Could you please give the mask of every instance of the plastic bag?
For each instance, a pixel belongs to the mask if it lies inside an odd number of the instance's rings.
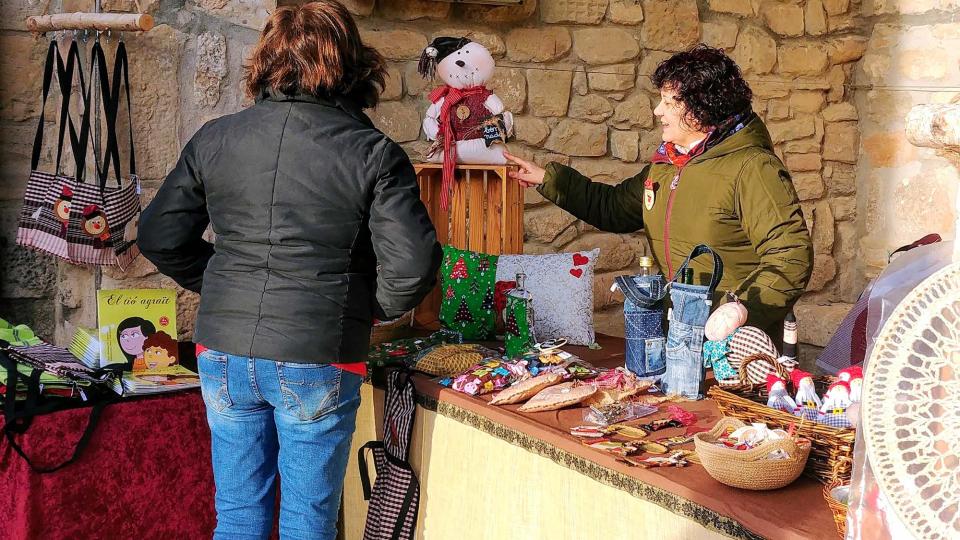
[[[867,351],[864,368],[869,370],[869,361],[872,350],[881,329],[896,307],[918,285],[929,276],[952,263],[953,242],[943,242],[917,248],[894,259],[876,280],[870,293],[867,324]],[[862,425],[858,425],[854,451],[854,461],[849,496],[847,519],[847,540],[899,540],[913,537],[898,517],[877,483],[867,457]]]

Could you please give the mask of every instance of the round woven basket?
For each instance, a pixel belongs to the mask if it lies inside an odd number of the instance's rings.
[[[736,429],[747,425],[737,419],[724,417],[709,432],[699,433],[694,436],[695,448],[702,465],[713,478],[722,483],[734,487],[752,490],[770,490],[785,487],[797,479],[802,472],[810,452],[811,446],[809,441],[801,440],[800,444],[790,439],[778,440],[750,450],[736,450],[716,444],[719,438],[730,428]],[[779,449],[787,453],[789,459],[768,459],[768,453]]]

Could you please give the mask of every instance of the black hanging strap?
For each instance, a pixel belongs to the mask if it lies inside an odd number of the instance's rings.
[[[711,292],[715,290],[722,278],[723,272],[723,263],[721,258],[708,246],[704,244],[700,244],[694,248],[682,265],[678,269],[673,279],[674,282],[680,282],[683,271],[687,268],[692,260],[704,254],[710,254],[713,259],[714,266],[709,285],[709,289]]]
[[[120,42],[118,46],[113,71],[112,83],[108,84],[105,76],[101,78],[101,89],[104,96],[104,104],[107,127],[107,146],[102,168],[101,189],[105,188],[106,180],[109,173],[109,164],[113,163],[117,185],[121,185],[120,155],[117,128],[117,121],[120,104],[120,94],[121,90],[125,91],[128,117],[129,153],[129,164],[131,176],[136,177],[136,166],[132,124],[132,111],[129,84],[129,71],[127,50],[124,43]]]
[[[36,170],[39,164],[40,155],[42,149],[43,135],[45,124],[45,110],[51,84],[55,64],[59,58],[57,43],[55,40],[51,40],[46,56],[44,66],[42,88],[42,97],[39,120],[33,146],[31,162],[31,170]]]

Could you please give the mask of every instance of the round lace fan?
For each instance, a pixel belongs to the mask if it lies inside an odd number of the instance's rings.
[[[917,538],[946,540],[960,538],[960,393],[960,264],[954,263],[929,277],[918,286],[896,308],[883,327],[871,354],[864,382],[862,412],[868,455],[878,482],[903,522]]]

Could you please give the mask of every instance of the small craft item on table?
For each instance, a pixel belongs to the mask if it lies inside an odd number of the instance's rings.
[[[634,401],[644,403],[650,405],[658,405],[669,402],[682,402],[688,400],[677,394],[668,394],[663,396],[651,395],[642,395],[635,398]]]
[[[443,257],[440,272],[440,283],[442,294],[439,315],[439,320],[445,327],[458,331],[468,340],[484,340],[493,337],[495,328],[494,299],[495,278],[498,256],[459,249],[445,244],[443,248]]]
[[[560,374],[553,372],[546,372],[513,384],[495,395],[490,403],[493,405],[503,405],[519,403],[525,401],[537,394],[544,389],[562,382],[563,378]]]
[[[863,384],[863,369],[859,366],[851,366],[851,367],[838,371],[838,380],[849,383],[850,390],[850,400],[852,403],[861,401],[861,399]]]
[[[733,418],[724,417],[709,432],[695,434],[694,439],[696,451],[701,463],[711,477],[720,482],[733,487],[755,490],[777,489],[792,483],[802,472],[810,453],[811,445],[809,440],[797,438],[789,432],[769,429],[762,423],[747,425]]]
[[[686,452],[680,451],[665,457],[649,457],[641,461],[639,464],[645,468],[666,467],[687,467],[690,463],[686,458]]]
[[[436,376],[449,377],[463,372],[467,369],[480,363],[487,358],[495,358],[497,353],[480,345],[470,344],[443,344],[434,346],[420,352],[413,364],[414,369]]]
[[[507,358],[515,358],[530,349],[535,344],[535,314],[533,308],[533,301],[531,293],[524,288],[526,276],[523,272],[516,274],[516,288],[508,292],[503,318],[505,322],[504,333],[505,351]]]
[[[519,408],[519,412],[536,412],[556,410],[579,403],[588,398],[596,392],[596,388],[591,385],[576,381],[571,381],[547,388],[541,391]]]
[[[767,377],[767,386],[768,399],[767,403],[768,407],[786,412],[792,414],[797,408],[797,404],[789,394],[786,385],[786,380],[771,372]]]
[[[847,428],[852,426],[846,412],[851,403],[850,396],[850,387],[848,383],[844,381],[837,381],[829,386],[824,396],[823,403],[820,408],[820,413],[817,418],[818,423],[825,424],[837,428]]]
[[[416,354],[434,345],[448,343],[462,343],[463,338],[461,333],[442,329],[424,338],[409,338],[380,343],[371,347],[367,362],[369,367],[376,368],[381,368],[398,365],[411,365]]]
[[[776,357],[768,355],[764,353],[758,353],[749,356],[743,359],[740,368],[740,377],[742,382],[753,385],[757,385],[766,384],[768,374],[782,375],[786,375],[785,369],[778,364]]]
[[[591,405],[589,409],[584,413],[584,420],[595,424],[604,425],[616,424],[633,420],[644,417],[657,412],[657,407],[633,402],[615,402],[602,405]]]
[[[474,366],[451,381],[450,385],[454,390],[471,395],[481,395],[497,391],[517,381],[524,380],[530,376],[524,361],[513,362],[491,359]]]
[[[822,401],[817,393],[811,373],[796,369],[790,374],[796,393],[795,401],[797,406],[794,412],[795,415],[811,421],[816,421],[819,414],[819,409],[822,405]]]
[[[706,341],[703,346],[703,355],[705,368],[712,368],[715,379],[722,385],[740,384],[739,375],[738,371],[731,366],[727,358],[729,351],[729,345],[733,335],[731,335],[717,341]]]
[[[667,412],[671,415],[671,419],[678,421],[684,427],[693,426],[697,420],[697,415],[675,404],[671,404],[666,407]]]
[[[739,300],[736,295],[729,292],[726,295],[726,302],[715,309],[706,322],[704,329],[704,334],[707,340],[712,341],[717,341],[725,339],[746,323],[748,317],[748,313],[746,308]]]
[[[598,388],[598,392],[584,403],[590,405],[608,405],[620,402],[639,393],[647,390],[653,386],[653,381],[649,379],[641,379],[621,366],[602,373],[588,382]]]
[[[556,365],[571,361],[577,358],[570,353],[561,350],[561,347],[567,344],[566,338],[557,338],[534,344],[534,348],[537,352],[537,358],[543,364],[552,365]]]
[[[739,372],[741,368],[741,364],[745,358],[755,354],[761,353],[774,358],[778,358],[779,354],[773,340],[764,332],[758,328],[750,326],[743,326],[735,331],[730,340],[729,345],[729,351],[727,355],[727,359],[730,365]]]
[[[672,448],[677,446],[681,446],[692,442],[694,436],[690,435],[681,435],[683,436],[678,436],[662,438],[657,440],[656,442],[668,448]]]

